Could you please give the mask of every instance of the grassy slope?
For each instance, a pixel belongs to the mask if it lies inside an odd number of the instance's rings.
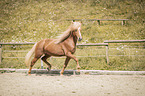
[[[47,0],[31,0],[26,2],[22,2],[25,0],[12,0],[14,1],[9,0],[5,1],[6,0],[2,0],[1,3],[1,8],[2,10],[0,15],[1,29],[1,34],[2,34],[0,38],[1,42],[26,42],[37,41],[46,38],[53,38],[59,33],[65,31],[65,30],[70,23],[64,19],[71,19],[75,18],[84,19],[95,19],[93,18],[100,19],[130,19],[130,20],[126,26],[121,26],[121,22],[110,22],[104,21],[101,26],[98,26],[96,22],[95,23],[91,22],[83,22],[82,33],[84,38],[82,42],[104,42],[102,41],[107,40],[130,39],[128,40],[135,39],[144,39],[145,35],[143,22],[145,13],[144,5],[143,7],[144,2],[139,2],[131,0],[108,0],[110,1],[102,0],[53,0],[55,1]]]
[[[101,25],[98,25],[97,22],[91,22],[83,21],[82,32],[83,40],[79,43],[101,43],[105,40],[120,40],[145,39],[145,28],[144,23],[145,10],[144,6],[145,2],[144,0],[90,0],[34,0],[26,0],[24,3],[24,0],[1,0],[0,3],[1,10],[0,17],[0,42],[36,42],[42,39],[49,38],[54,38],[60,33],[66,30],[66,29],[70,24],[70,22],[65,20],[67,19],[124,19],[130,19],[124,27],[119,21],[114,22],[108,21],[101,22]],[[98,57],[96,58],[79,58],[80,66],[81,64],[82,69],[100,69],[105,70],[103,69],[112,70],[145,70],[144,63],[144,58],[128,57],[110,57],[110,65],[106,65],[105,57]],[[9,67],[24,68],[27,66],[24,66],[22,60],[17,59],[10,62],[9,64],[6,58],[2,61],[7,63],[7,64],[0,66],[1,67]],[[89,47],[85,53],[82,53],[86,48],[82,48],[82,52],[80,51],[76,52],[76,55],[86,56],[96,55],[105,52],[105,49],[95,50],[96,53],[90,51],[87,55],[88,50],[93,50]],[[123,50],[110,50],[110,55],[115,54],[119,55],[128,54],[132,53],[133,54],[139,53],[139,55],[144,55],[144,51],[140,51],[138,50],[133,53],[128,50],[121,51]],[[64,60],[51,59],[51,62],[55,61],[56,67],[54,63],[54,69],[61,69]],[[68,69],[76,68],[73,59],[71,62],[72,64],[68,66]],[[8,57],[8,54],[12,55],[14,54],[8,53],[2,56]],[[26,55],[25,54],[21,54],[20,58]],[[22,61],[17,63],[16,61]],[[20,65],[14,65],[18,63]],[[40,63],[39,66],[36,68],[40,67]]]

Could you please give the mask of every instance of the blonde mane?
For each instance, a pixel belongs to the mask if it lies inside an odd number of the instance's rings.
[[[56,44],[58,44],[62,42],[70,36],[70,32],[71,32],[78,29],[80,26],[81,28],[81,23],[79,22],[72,22],[72,23],[68,28],[68,29],[58,36],[56,37],[59,39],[56,39]]]

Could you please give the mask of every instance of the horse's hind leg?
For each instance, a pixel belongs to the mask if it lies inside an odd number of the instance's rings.
[[[28,73],[30,76],[32,68],[36,62],[40,57],[38,58],[34,57],[34,58],[31,62],[31,63]]]
[[[32,61],[31,62],[31,63],[28,73],[30,76],[32,68],[36,62],[43,54],[42,52],[38,51],[37,52],[36,50],[35,55]]]
[[[46,59],[50,57],[51,56],[44,55],[46,56],[44,56],[40,59],[44,60],[42,61],[45,62],[48,66],[47,70],[50,71],[51,69],[51,65]]]

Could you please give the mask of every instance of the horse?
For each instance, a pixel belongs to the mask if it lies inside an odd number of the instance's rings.
[[[38,59],[41,58],[42,61],[48,65],[48,66],[47,70],[50,71],[51,69],[51,65],[47,59],[48,58],[52,56],[56,56],[58,57],[62,56],[66,56],[65,62],[63,68],[60,72],[60,75],[63,75],[64,71],[68,64],[70,60],[70,59],[74,59],[76,61],[77,65],[77,67],[76,67],[78,72],[80,72],[80,68],[81,68],[79,65],[78,59],[73,55],[75,53],[76,49],[76,47],[77,41],[81,41],[82,40],[81,31],[81,23],[79,22],[72,22],[71,24],[65,32],[58,37],[60,38],[54,39],[45,39],[38,41],[40,42],[35,43],[31,50],[29,51],[25,57],[25,62],[27,66],[30,65],[29,69],[28,74],[31,75],[31,72],[32,68]],[[34,54],[34,58],[32,60],[32,58]]]

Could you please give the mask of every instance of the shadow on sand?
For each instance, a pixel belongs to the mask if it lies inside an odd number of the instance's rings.
[[[41,75],[54,76],[60,76],[60,71],[62,70],[53,70],[49,71],[45,70],[41,69],[43,70],[33,70],[32,69],[31,74],[35,74],[41,76]],[[65,76],[78,75],[80,75],[80,72],[78,72],[75,70],[65,70],[63,74]]]

